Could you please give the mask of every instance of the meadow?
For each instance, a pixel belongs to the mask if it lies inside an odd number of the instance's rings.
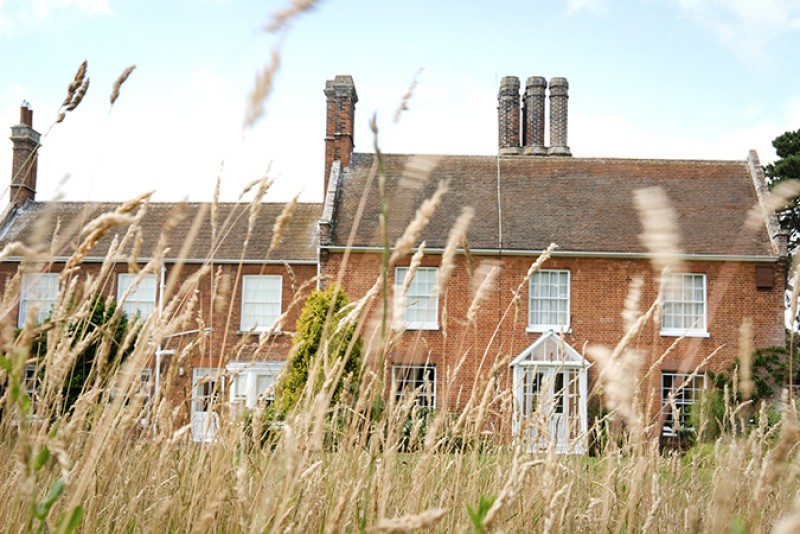
[[[221,424],[212,443],[193,443],[189,426],[176,417],[169,386],[151,398],[140,394],[139,370],[152,364],[154,340],[196,327],[193,298],[203,276],[210,276],[213,257],[192,277],[170,279],[164,310],[136,320],[122,339],[114,339],[122,316],[120,307],[97,322],[93,298],[107,287],[115,265],[136,240],[138,223],[146,213],[148,196],[132,200],[76,229],[78,244],[62,270],[59,295],[47,321],[37,324],[34,313],[20,329],[16,325],[20,274],[7,282],[0,303],[1,364],[0,433],[0,512],[6,532],[574,532],[800,532],[800,516],[797,407],[787,393],[756,408],[736,393],[750,378],[745,371],[725,397],[724,412],[714,424],[724,429],[716,439],[698,442],[686,450],[665,449],[660,442],[660,428],[647,417],[649,400],[637,398],[638,384],[623,372],[627,345],[658,306],[632,295],[623,314],[636,317],[603,366],[593,396],[606,406],[590,424],[591,455],[557,454],[554,447],[529,453],[528,442],[507,434],[487,435],[485,422],[513,413],[510,391],[497,391],[491,379],[476,383],[463,413],[421,410],[413,399],[386,398],[384,358],[395,339],[390,329],[367,325],[391,324],[391,292],[385,283],[348,306],[345,322],[357,326],[363,340],[361,370],[339,395],[335,395],[344,365],[335,359],[337,336],[324,337],[309,370],[310,379],[295,405],[279,421],[266,402],[248,412],[227,411],[223,395],[218,397]],[[45,268],[53,262],[49,235],[40,235],[40,246],[9,244],[0,257],[22,256],[25,268]],[[63,388],[81,351],[94,342],[97,347],[91,375],[68,406]],[[122,228],[120,237],[95,275],[87,275],[80,266],[99,239]],[[266,66],[252,94],[252,120],[257,120],[260,103],[268,94],[274,67]],[[81,103],[81,71],[71,83],[60,122]],[[156,272],[165,245],[160,243],[141,273]],[[240,216],[253,217],[263,193],[241,206]],[[278,26],[306,8],[300,3],[276,16]],[[231,220],[220,220],[214,235],[225,236]],[[264,348],[271,343],[269,331],[252,340]],[[128,69],[113,88],[112,105],[128,75]],[[276,234],[292,213],[289,207],[275,223]],[[225,302],[229,295],[223,286],[213,298]],[[796,315],[798,282],[795,278],[792,313]],[[36,366],[35,388],[25,368]],[[247,187],[259,191],[269,186],[262,180]],[[532,265],[528,278],[540,267],[546,255]],[[113,357],[118,349],[128,354],[124,361]],[[443,254],[442,262],[453,262],[454,252]],[[383,271],[394,268],[387,253]],[[203,344],[202,335],[187,344]]]

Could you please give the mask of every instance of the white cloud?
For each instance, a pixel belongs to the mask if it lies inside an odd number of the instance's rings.
[[[800,112],[800,98],[796,97],[787,103],[787,119],[781,122],[758,122],[705,137],[693,137],[688,130],[685,136],[675,137],[664,136],[657,130],[641,130],[623,117],[615,115],[591,115],[571,114],[570,121],[569,143],[574,157],[598,157],[695,159],[745,160],[750,149],[756,149],[762,165],[772,161],[777,157],[771,143],[774,138],[786,131],[796,129]]]
[[[604,14],[608,13],[610,5],[610,0],[567,0],[567,13],[572,14],[581,11],[587,11],[596,14]]]
[[[0,36],[11,36],[25,33],[61,13],[65,11],[77,11],[92,15],[93,14],[106,15],[112,12],[107,0],[12,0],[8,2],[0,0]]]
[[[787,110],[787,114],[789,123],[800,126],[800,95],[795,95],[790,98],[788,103]]]
[[[772,41],[786,33],[800,30],[800,0],[669,0],[677,5],[685,16],[711,33],[721,43],[732,50],[739,56],[749,62],[762,62],[768,59],[767,51]]]
[[[92,14],[109,14],[111,10],[108,4],[107,0],[35,0],[33,3],[33,10],[39,20],[43,20],[49,17],[55,11],[62,9],[75,9]]]

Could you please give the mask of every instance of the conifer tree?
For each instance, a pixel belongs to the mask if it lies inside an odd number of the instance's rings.
[[[770,188],[787,179],[800,179],[800,129],[793,131],[788,131],[775,138],[772,143],[779,158],[774,163],[766,165],[764,169]],[[789,249],[791,253],[800,243],[800,199],[794,199],[788,207],[779,213],[780,226],[789,232]]]
[[[340,360],[345,359],[343,370],[332,397],[333,403],[337,400],[346,381],[354,385],[360,372],[361,358],[361,340],[355,338],[356,323],[351,324],[339,331],[339,323],[346,314],[347,298],[343,290],[333,285],[324,291],[316,290],[311,293],[296,324],[295,351],[287,366],[287,372],[280,385],[278,395],[278,406],[281,415],[285,415],[299,400],[308,381],[310,371],[313,367],[315,358],[321,357],[323,351],[327,351],[327,365],[317,378],[315,387],[320,388],[326,375]]]

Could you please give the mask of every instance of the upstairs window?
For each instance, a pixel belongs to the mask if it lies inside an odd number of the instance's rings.
[[[670,276],[665,288],[662,319],[661,334],[667,336],[679,336],[708,337],[706,317],[706,274],[687,273],[685,274],[675,274]]]
[[[662,378],[661,397],[664,420],[662,434],[670,437],[677,436],[681,431],[693,431],[689,422],[691,407],[694,403],[699,401],[700,394],[705,388],[705,375],[701,374],[696,375],[672,372],[662,372]]]
[[[530,280],[529,295],[529,318],[527,331],[532,332],[545,332],[551,330],[558,332],[567,331],[569,327],[570,313],[570,272],[566,270],[540,270],[533,274]]]
[[[22,327],[25,323],[29,309],[37,309],[35,319],[37,323],[41,323],[48,317],[58,295],[58,273],[22,273],[18,326]]]
[[[435,267],[420,267],[416,271],[405,296],[406,301],[405,316],[406,328],[413,330],[438,330],[438,298],[434,294],[439,269]],[[409,267],[396,267],[396,294],[400,294],[409,271]]]
[[[136,280],[138,275],[130,273],[120,273],[118,276],[117,293],[117,302],[121,304],[123,310],[127,315],[131,319],[138,315],[145,318],[154,311],[156,302],[156,296],[157,278],[155,274],[145,275],[131,291],[128,295],[124,302],[122,302],[123,295],[129,290]]]
[[[415,403],[422,408],[435,408],[436,381],[436,367],[432,365],[394,365],[392,368],[392,389],[396,402],[402,402],[410,396],[415,396]]]
[[[282,275],[244,275],[242,283],[242,296],[241,325],[240,330],[245,331],[253,330],[259,332],[267,331],[281,315],[282,287]]]

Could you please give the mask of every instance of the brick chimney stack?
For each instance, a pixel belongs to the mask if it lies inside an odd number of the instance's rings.
[[[498,97],[498,120],[499,154],[521,154],[520,141],[520,82],[518,78],[513,76],[508,76],[501,79],[500,87]]]
[[[523,126],[524,138],[525,154],[540,155],[547,155],[547,150],[544,145],[545,123],[545,109],[546,91],[547,83],[545,78],[540,76],[532,76],[527,79],[524,97],[524,122]]]
[[[567,156],[572,156],[567,141],[568,107],[568,89],[569,87],[567,79],[562,77],[555,77],[550,80],[549,86],[550,90],[550,146],[548,149],[548,155]]]
[[[354,128],[355,106],[358,101],[356,90],[352,77],[348,75],[337,75],[334,80],[328,80],[324,91],[327,98],[325,149],[325,164],[323,198],[327,195],[328,180],[332,165],[335,160],[340,160],[342,168],[348,167],[354,146]]]
[[[40,134],[33,129],[33,111],[28,102],[23,101],[20,110],[20,124],[11,127],[12,132],[10,138],[13,144],[13,150],[11,183],[9,191],[9,202],[17,207],[21,207],[28,200],[35,200],[37,177],[38,150],[40,145]]]

